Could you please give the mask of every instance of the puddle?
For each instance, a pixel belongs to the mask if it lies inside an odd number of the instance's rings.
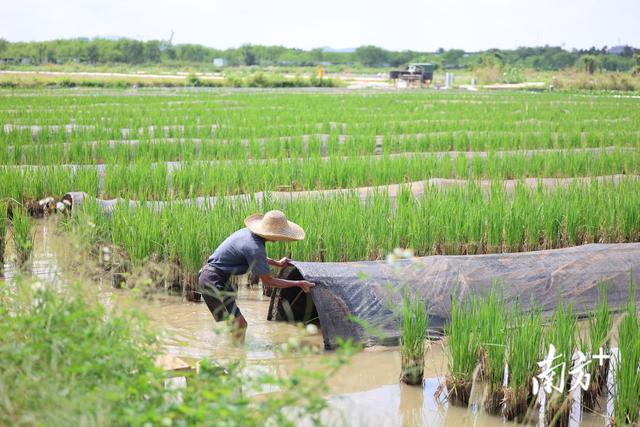
[[[255,371],[286,375],[301,366],[314,367],[321,356],[322,334],[310,336],[300,327],[280,322],[270,322],[266,320],[269,301],[257,288],[252,289],[242,286],[239,292],[239,305],[249,324],[244,345],[238,346],[231,342],[223,324],[216,324],[204,304],[185,302],[181,297],[159,294],[150,299],[131,298],[131,291],[113,289],[107,276],[97,275],[84,255],[72,249],[69,237],[57,224],[58,218],[34,220],[34,250],[23,270],[48,284],[69,283],[78,280],[95,282],[97,299],[111,307],[133,307],[147,314],[155,327],[163,332],[162,342],[166,353],[179,357],[194,366],[201,358],[211,358],[218,361],[244,359],[247,373]],[[323,423],[331,425],[370,426],[453,426],[472,425],[476,426],[511,425],[500,418],[488,415],[481,411],[453,406],[433,397],[445,372],[447,365],[442,342],[433,342],[425,360],[425,380],[422,387],[399,384],[400,356],[397,348],[373,347],[354,355],[351,361],[329,380],[329,409],[323,416]],[[317,353],[302,357],[295,354],[284,356],[278,350],[292,338],[318,349]],[[583,414],[580,422],[574,421],[571,425],[592,426],[606,426],[606,418],[597,414]],[[11,262],[12,244],[8,242],[3,280],[12,281],[19,271]],[[82,272],[79,265],[86,265],[88,272]]]

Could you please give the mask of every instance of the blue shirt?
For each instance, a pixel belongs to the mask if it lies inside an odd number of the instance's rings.
[[[249,270],[257,276],[265,275],[270,273],[268,265],[265,244],[265,239],[253,233],[247,228],[243,228],[230,235],[228,238],[223,241],[208,259],[207,263],[211,266],[223,272],[235,275],[244,274]]]

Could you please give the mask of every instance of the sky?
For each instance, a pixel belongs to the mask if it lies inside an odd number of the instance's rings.
[[[439,48],[458,48],[470,51],[498,48],[508,49],[523,46],[562,45],[565,49],[610,46],[626,43],[640,48],[640,0],[438,0],[369,1],[329,0],[317,1],[293,0],[179,0],[0,0],[0,37],[12,41],[37,41],[61,38],[108,36],[121,36],[140,40],[165,39],[174,31],[173,43],[197,43],[216,48],[238,47],[244,43],[274,45],[307,49],[319,47],[348,48],[371,44],[392,50],[434,51]]]

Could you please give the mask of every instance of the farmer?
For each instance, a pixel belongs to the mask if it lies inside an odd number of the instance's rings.
[[[305,236],[304,230],[296,224],[287,220],[283,212],[275,210],[262,214],[255,214],[245,219],[246,228],[240,229],[223,241],[209,258],[206,265],[201,269],[199,277],[199,287],[206,304],[216,321],[221,321],[228,315],[233,317],[237,331],[244,331],[247,326],[247,321],[241,313],[236,303],[237,289],[229,280],[231,275],[245,274],[249,269],[254,275],[259,276],[264,286],[278,288],[300,287],[306,294],[315,284],[303,280],[299,281],[286,280],[272,277],[268,265],[284,268],[290,263],[286,257],[276,262],[266,256],[265,243],[271,241],[287,241],[302,240]]]

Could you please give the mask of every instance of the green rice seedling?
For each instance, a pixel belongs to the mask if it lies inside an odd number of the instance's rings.
[[[576,350],[576,342],[577,322],[571,305],[566,306],[560,301],[546,335],[546,350],[549,350],[551,345],[555,347],[557,359],[553,360],[550,367],[552,374],[553,383],[559,390],[553,389],[551,394],[546,396],[545,415],[545,421],[548,425],[567,426],[569,422],[569,417],[572,399],[569,393],[571,379],[569,373],[572,367],[573,355]]]
[[[425,348],[425,341],[427,337],[429,322],[428,310],[423,301],[419,298],[411,297],[407,294],[403,297],[402,322],[401,349],[402,362],[401,375],[401,381],[413,385],[421,384],[423,379]]]
[[[134,266],[142,265],[153,254],[163,254],[164,241],[163,237],[164,231],[164,227],[161,216],[157,215],[153,208],[145,207],[132,208],[123,203],[119,203],[116,207],[112,217],[112,240],[114,244],[123,248],[130,256],[131,261]]]
[[[301,225],[313,228],[314,232],[304,242],[291,246],[291,256],[304,260],[345,261],[384,258],[388,252],[399,246],[413,247],[416,255],[443,254],[455,254],[490,251],[489,247],[483,244],[489,234],[494,245],[500,241],[501,230],[514,230],[513,247],[524,248],[527,237],[522,230],[532,229],[531,234],[542,236],[550,234],[552,238],[540,237],[540,241],[555,242],[551,247],[561,247],[562,223],[568,210],[586,203],[592,208],[592,214],[583,220],[586,228],[599,221],[599,241],[637,241],[636,233],[640,233],[640,221],[632,222],[640,212],[640,184],[631,181],[617,184],[592,185],[586,188],[578,187],[562,188],[546,191],[520,189],[521,194],[514,197],[495,188],[489,198],[484,196],[481,189],[476,186],[447,188],[426,187],[424,197],[418,197],[404,190],[392,201],[384,190],[363,200],[355,193],[320,197],[280,200],[261,206],[253,204],[255,211],[266,210],[267,206],[283,210],[300,221]],[[231,231],[238,226],[237,220],[250,206],[243,203],[229,203],[202,210],[211,213],[216,213],[216,227]],[[119,212],[114,218],[119,221],[136,217],[158,227],[174,227],[150,218],[157,214],[151,210],[144,214],[137,208]],[[129,240],[130,233],[119,227],[114,233],[113,240]],[[623,222],[628,229],[628,237],[620,237],[619,228]],[[494,218],[502,218],[503,227],[493,228],[491,224]],[[180,207],[185,210],[200,210],[200,207],[185,204]],[[162,237],[162,250],[156,253],[166,253],[166,238]],[[504,250],[502,243],[494,246],[493,251]],[[163,237],[167,233],[153,229],[153,233]],[[197,224],[212,222],[205,219]],[[149,241],[145,236],[141,236],[142,241]],[[225,210],[227,215],[217,215]]]
[[[2,270],[4,262],[4,255],[6,238],[7,220],[7,206],[4,201],[0,200],[0,271]]]
[[[469,402],[474,373],[478,364],[478,354],[480,346],[480,341],[478,331],[478,315],[477,300],[475,295],[470,298],[466,297],[461,300],[451,300],[451,320],[446,324],[445,331],[449,356],[449,373],[446,379],[449,399],[453,404],[466,406]]]
[[[135,162],[137,163],[122,165],[109,165],[105,178],[105,192],[107,197],[123,196],[134,199],[153,200],[161,200],[169,195],[168,188],[168,176],[167,168],[165,164],[152,165],[146,162]]]
[[[538,309],[533,308],[527,313],[523,312],[517,304],[511,311],[507,334],[508,346],[507,356],[508,374],[508,380],[504,392],[504,416],[509,420],[517,419],[521,422],[526,414],[529,403],[532,399],[530,394],[532,379],[538,367],[537,363],[542,357],[542,319]]]
[[[33,248],[33,236],[31,228],[31,222],[29,213],[22,205],[12,208],[12,217],[11,222],[13,239],[15,247],[18,265],[21,265],[25,263],[29,257]]]
[[[487,386],[487,394],[484,404],[486,411],[493,414],[499,414],[503,398],[503,384],[507,338],[507,324],[504,307],[504,300],[502,295],[495,286],[488,295],[480,300],[478,307],[478,329],[480,345],[480,356],[483,378]]]
[[[612,424],[616,426],[630,425],[635,426],[640,422],[640,376],[638,371],[640,364],[640,324],[636,304],[636,289],[630,276],[630,285],[629,298],[623,318],[618,327],[618,355],[614,372],[614,411]]]
[[[75,207],[73,213],[66,222],[72,229],[80,244],[94,250],[100,245],[111,243],[113,235],[111,216],[106,216],[101,206],[95,199],[89,198],[82,203],[79,207]]]
[[[610,337],[612,326],[612,318],[610,310],[607,304],[607,289],[604,283],[598,284],[598,300],[594,306],[592,315],[588,321],[588,338],[581,338],[581,350],[585,355],[610,354]],[[592,361],[587,367],[587,372],[590,376],[589,388],[582,391],[582,404],[584,408],[591,410],[596,410],[598,398],[606,389],[609,366],[609,360],[605,359],[602,364]]]

